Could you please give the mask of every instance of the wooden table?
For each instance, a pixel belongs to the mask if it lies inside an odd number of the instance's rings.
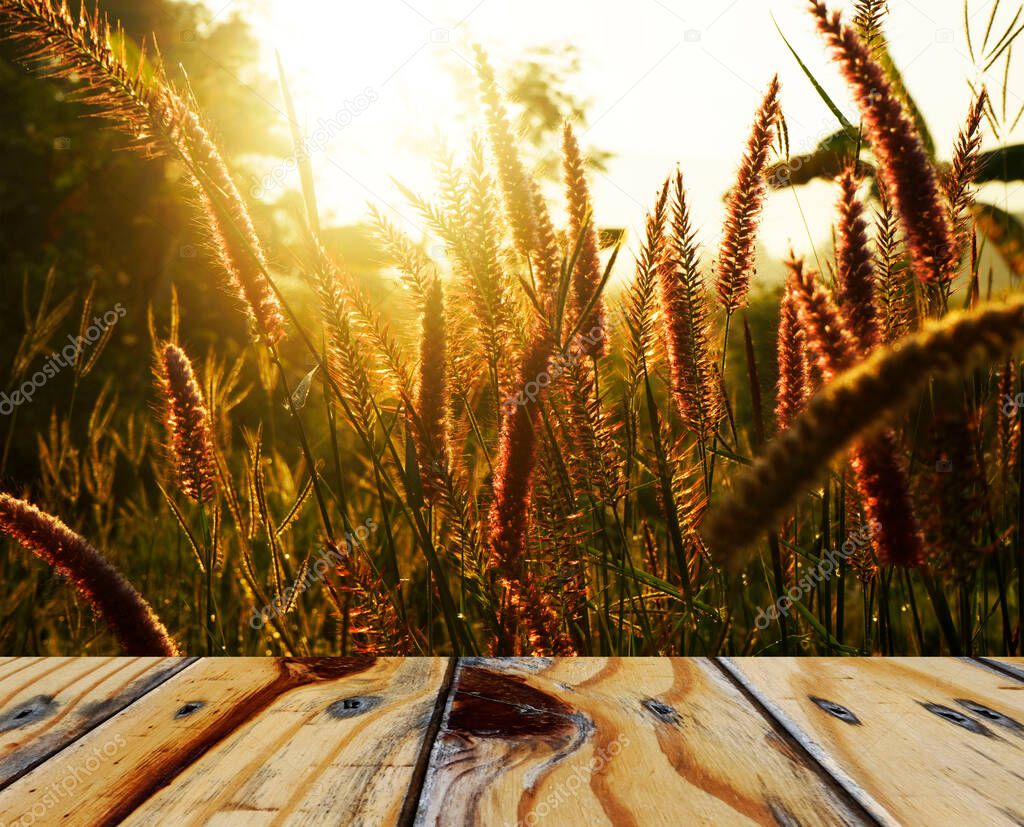
[[[505,825],[874,824],[950,825],[1024,824],[1024,659],[312,659],[0,658],[0,825],[221,825],[338,824]]]

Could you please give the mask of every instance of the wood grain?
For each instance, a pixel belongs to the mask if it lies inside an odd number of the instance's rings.
[[[737,824],[867,824],[865,814],[824,775],[808,756],[769,723],[712,662],[696,659],[578,659],[504,661],[472,659],[460,662],[428,770],[417,819],[419,825],[626,825]]]
[[[448,664],[442,659],[244,659],[204,659],[172,678],[0,794],[0,822],[11,823],[34,807],[50,822],[67,825],[140,824],[246,824],[392,824],[402,806]]]
[[[190,661],[182,658],[34,658],[12,659],[0,665],[0,789],[130,704],[151,689],[186,667]]]
[[[723,661],[733,674],[881,822],[896,824],[1024,824],[1024,684],[968,660],[947,658],[811,659],[772,658]]]

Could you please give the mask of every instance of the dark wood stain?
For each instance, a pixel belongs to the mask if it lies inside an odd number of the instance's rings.
[[[0,733],[5,733],[38,722],[53,713],[59,707],[53,696],[41,694],[20,703],[0,715]]]
[[[214,720],[206,722],[204,727],[191,739],[183,732],[180,744],[170,746],[167,752],[156,756],[153,763],[139,768],[135,774],[126,778],[119,800],[97,823],[106,827],[118,824],[158,791],[167,786],[180,774],[227,737],[262,713],[284,694],[307,685],[335,680],[364,671],[373,666],[375,658],[283,658],[276,661],[278,674],[275,679],[243,697]]]
[[[525,678],[515,674],[497,673],[481,667],[469,666],[460,670],[447,723],[447,729],[454,734],[507,739],[539,738],[547,741],[564,742],[572,739],[577,731],[574,710],[568,704],[528,684]]]

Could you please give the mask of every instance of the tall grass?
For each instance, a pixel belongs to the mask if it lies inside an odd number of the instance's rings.
[[[437,198],[407,193],[445,260],[377,214],[372,223],[402,288],[404,307],[385,301],[322,240],[309,158],[297,151],[306,210],[303,243],[294,251],[306,280],[285,290],[195,102],[143,56],[131,63],[100,14],[75,16],[58,0],[0,0],[0,22],[30,68],[75,84],[86,102],[145,151],[181,161],[209,247],[254,336],[242,359],[230,363],[214,344],[200,361],[175,304],[151,310],[158,412],[125,410],[107,385],[99,391],[84,435],[69,408],[46,423],[9,420],[6,445],[38,429],[40,474],[0,496],[0,528],[14,539],[0,562],[7,590],[0,639],[10,652],[93,652],[115,646],[41,566],[14,552],[19,543],[65,576],[131,652],[617,654],[1021,652],[1024,574],[1018,345],[1024,334],[1022,300],[978,303],[972,200],[985,95],[973,104],[947,172],[935,169],[874,47],[884,21],[883,4],[863,3],[854,28],[815,1],[810,10],[860,108],[864,141],[837,171],[834,280],[794,260],[776,308],[777,342],[755,323],[755,248],[770,161],[787,162],[782,90],[772,78],[740,158],[717,257],[705,264],[681,171],[672,174],[654,197],[630,282],[621,292],[607,287],[620,248],[601,250],[583,153],[569,122],[562,133],[567,227],[559,228],[519,152],[514,126],[485,52],[475,52],[484,121],[465,158],[447,163]],[[71,311],[46,296],[15,362],[17,376]],[[866,159],[879,168],[876,214],[858,175]],[[727,359],[730,327],[741,322],[745,365]],[[773,394],[764,400],[761,377],[778,372]],[[948,310],[958,290],[965,310]]]

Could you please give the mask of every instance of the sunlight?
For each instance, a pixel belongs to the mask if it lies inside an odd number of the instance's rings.
[[[813,91],[774,28],[774,20],[836,101],[850,112],[846,93],[806,20],[802,2],[736,3],[706,8],[698,4],[642,2],[625,17],[613,2],[550,4],[532,0],[515,5],[474,0],[391,0],[372,4],[271,0],[237,0],[225,8],[221,0],[208,0],[219,14],[241,13],[253,26],[262,46],[264,67],[275,75],[274,50],[284,61],[326,210],[343,222],[360,220],[371,202],[415,233],[417,222],[393,184],[393,179],[422,192],[434,185],[430,167],[441,140],[458,151],[473,127],[469,66],[473,43],[484,44],[498,65],[533,47],[559,41],[549,33],[570,31],[581,61],[580,94],[590,103],[583,145],[616,149],[607,171],[593,176],[602,223],[636,229],[642,226],[644,207],[668,164],[681,163],[694,202],[702,239],[711,244],[721,217],[722,194],[728,188],[756,100],[771,74],[779,70],[792,152],[806,152],[836,127],[834,117]],[[944,0],[925,9],[902,3],[891,11],[889,29],[907,81],[924,107],[940,146],[950,146],[970,97],[966,79],[976,79],[962,33],[962,4],[956,0]],[[790,245],[806,252],[827,235],[832,192],[828,187],[812,187],[768,203],[763,244],[774,255],[783,255]],[[298,187],[295,164],[269,164],[259,183],[263,190]],[[986,17],[988,3],[971,4],[975,25]],[[1007,205],[1024,204],[1024,192],[1006,190]],[[1023,103],[1011,83],[1009,104]]]
[[[466,134],[466,127],[452,117],[466,106],[459,101],[452,65],[468,58],[468,45],[453,43],[454,31],[432,25],[405,7],[385,8],[377,4],[302,4],[270,2],[254,13],[258,34],[265,48],[264,60],[269,70],[277,71],[272,65],[274,49],[281,55],[295,99],[301,126],[317,177],[323,182],[326,209],[351,220],[363,214],[367,202],[392,211],[400,221],[408,211],[399,205],[392,178],[419,189],[430,183],[430,159],[436,148],[436,135],[457,141]],[[283,172],[278,165],[260,183],[295,188],[299,180],[293,163]],[[365,32],[387,31],[387,40],[365,36]]]
[[[63,0],[0,0],[0,124],[0,238],[8,312],[0,328],[0,563],[8,588],[0,647],[27,655],[119,649],[130,655],[624,655],[1008,655],[1019,652],[1024,618],[1024,291],[1024,89],[1011,53],[1024,12],[984,3],[858,0],[852,19],[816,1],[574,0],[387,0],[363,5],[265,0],[125,0],[110,15],[73,15]],[[273,683],[332,678],[291,659]],[[151,73],[138,55],[155,39],[164,58]],[[663,695],[647,709],[667,724],[679,723]]]

